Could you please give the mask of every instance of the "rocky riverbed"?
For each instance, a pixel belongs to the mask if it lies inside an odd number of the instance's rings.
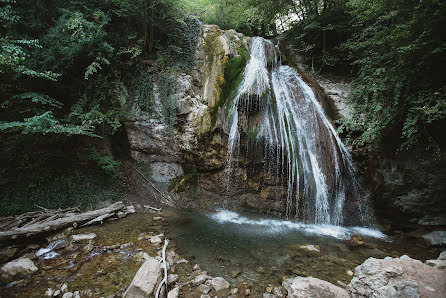
[[[115,221],[79,229],[68,229],[26,246],[19,257],[2,265],[1,270],[2,285],[0,292],[2,297],[142,297],[153,297],[163,274],[162,266],[160,262],[164,240],[169,236],[169,225],[177,216],[175,211],[149,212],[140,208],[136,213]],[[230,278],[223,276],[205,263],[198,264],[199,258],[178,248],[175,239],[171,239],[166,250],[166,258],[169,264],[168,275],[168,297],[262,297],[308,297],[312,296],[359,297],[387,297],[391,296],[412,297],[444,297],[446,277],[444,271],[446,264],[444,252],[437,258],[423,262],[411,258],[407,256],[379,258],[370,258],[349,272],[345,272],[345,278],[340,276],[338,282],[329,282],[317,278],[318,270],[312,271],[310,267],[305,274],[296,274],[272,276],[255,280],[245,277],[243,268],[227,267],[228,272],[238,278]],[[316,245],[301,247],[301,251],[306,250],[308,255],[319,254],[320,247]],[[316,265],[320,256],[313,256]],[[269,271],[265,270],[263,275],[270,275]],[[439,251],[438,247],[430,253]]]

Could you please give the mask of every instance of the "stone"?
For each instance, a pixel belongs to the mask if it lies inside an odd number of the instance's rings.
[[[230,292],[232,295],[236,295],[238,292],[238,288],[234,288],[233,289],[232,288]]]
[[[354,273],[352,272],[354,271],[348,270],[346,271],[347,275],[352,276],[353,276]]]
[[[167,297],[168,298],[178,298],[180,293],[180,289],[179,288],[176,288],[172,289],[172,290],[168,292]]]
[[[345,290],[326,281],[311,277],[295,277],[297,278],[288,279],[283,282],[282,285],[288,293],[288,297],[293,298],[320,297],[350,297],[349,293]]]
[[[60,289],[62,293],[64,293],[68,291],[68,287],[67,284],[63,284]]]
[[[407,256],[403,256],[399,258],[388,257],[381,259],[369,258],[362,264],[355,268],[355,274],[348,286],[349,290],[354,297],[387,297],[391,296],[402,297],[432,297],[434,291],[439,297],[446,292],[446,277],[443,271],[424,264],[421,261],[413,259]],[[429,288],[434,290],[433,292]]]
[[[441,226],[445,226],[446,224],[446,217],[443,216],[433,217],[427,215],[423,217],[418,221],[418,224],[422,225]]]
[[[217,292],[221,290],[228,289],[230,286],[229,282],[228,282],[222,277],[216,277],[211,280],[212,287],[217,291]]]
[[[278,297],[283,297],[282,289],[279,287],[275,287],[273,291],[274,295]]]
[[[61,293],[61,291],[60,290],[56,290],[53,294],[53,297],[56,297],[60,295]]]
[[[430,266],[440,268],[438,269],[442,269],[446,268],[446,260],[441,260],[438,259],[434,260],[427,260],[425,263]]]
[[[205,284],[202,284],[198,286],[199,291],[202,293],[206,294],[210,292],[211,288],[210,286]]]
[[[177,261],[176,264],[180,264],[187,263],[189,262],[185,259],[181,259]]]
[[[199,297],[202,298],[211,298],[211,296],[203,294]]]
[[[446,251],[442,251],[439,255],[440,256],[436,259],[441,260],[446,260]]]
[[[168,277],[168,285],[172,284],[178,281],[179,278],[178,274],[169,274]]]
[[[193,270],[200,270],[200,268],[199,264],[196,264],[193,266]]]
[[[244,294],[246,296],[250,296],[251,294],[251,290],[249,289],[245,289]]]
[[[33,261],[28,258],[21,258],[14,260],[7,263],[1,267],[1,281],[8,282],[13,280],[38,271],[38,269],[33,262]]]
[[[192,284],[192,285],[197,286],[204,283],[208,280],[212,278],[211,277],[204,274],[200,274],[202,275],[199,275],[193,279]]]
[[[152,297],[161,276],[161,265],[159,261],[155,258],[149,257],[143,264],[138,271],[133,279],[133,280],[125,292],[124,297],[132,298],[143,297]]]
[[[153,244],[158,244],[162,242],[162,239],[157,235],[158,236],[154,236],[150,238],[150,242]]]
[[[321,251],[320,247],[317,245],[297,245],[292,247],[303,250],[310,252],[315,252],[320,253]]]
[[[52,297],[53,293],[54,292],[52,288],[48,288],[46,292],[45,291],[45,296],[50,297]]]
[[[429,244],[433,246],[440,245],[446,245],[446,231],[433,231],[433,232],[426,234],[422,236]]]
[[[272,293],[273,289],[271,286],[267,286],[269,287],[266,287],[266,293]]]
[[[74,298],[74,294],[71,292],[66,292],[68,293],[64,293],[62,297],[63,298]]]
[[[91,240],[97,237],[95,233],[89,233],[87,234],[81,234],[73,235],[70,237],[72,242],[80,242],[86,240]]]
[[[233,278],[235,278],[241,274],[241,271],[236,269],[234,271],[233,269],[230,273]]]

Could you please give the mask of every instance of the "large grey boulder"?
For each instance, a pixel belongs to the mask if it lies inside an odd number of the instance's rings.
[[[8,282],[13,280],[38,271],[38,269],[33,262],[28,258],[21,258],[14,260],[7,263],[1,267],[1,280],[4,282]]]
[[[152,257],[148,257],[136,274],[133,280],[125,292],[123,297],[130,298],[150,297],[154,296],[154,292],[158,283],[161,278],[161,265],[157,259]]]
[[[288,292],[288,297],[293,298],[325,297],[350,297],[349,293],[345,290],[326,281],[311,277],[295,277],[297,278],[288,279],[283,282],[282,285]]]
[[[446,231],[433,231],[433,232],[426,234],[422,236],[429,244],[433,246],[438,245],[446,245]]]
[[[348,287],[353,297],[372,297],[376,298],[381,297],[444,297],[446,293],[446,276],[443,271],[427,265],[418,260],[412,259],[406,255],[399,258],[387,257],[384,259],[369,258],[362,264],[355,268],[355,274]]]

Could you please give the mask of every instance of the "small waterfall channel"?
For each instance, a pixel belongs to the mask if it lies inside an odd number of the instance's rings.
[[[325,114],[322,106],[310,86],[306,84],[297,71],[290,66],[282,65],[279,47],[271,41],[256,37],[251,40],[250,59],[245,69],[243,79],[238,88],[237,94],[232,101],[227,102],[226,125],[225,129],[229,135],[224,185],[230,190],[242,154],[251,155],[241,150],[241,138],[247,137],[249,142],[254,142],[254,150],[263,152],[264,170],[276,177],[277,184],[287,185],[286,202],[286,217],[295,219],[308,223],[338,225],[368,225],[372,222],[368,202],[368,197],[362,193],[355,174],[356,171],[350,154],[337,134],[335,128]]]

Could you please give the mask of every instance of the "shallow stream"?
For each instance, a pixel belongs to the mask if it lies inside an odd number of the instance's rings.
[[[409,253],[423,259],[423,250],[411,244],[397,241],[383,234],[377,230],[353,227],[347,228],[338,226],[320,225],[307,225],[296,222],[249,214],[240,214],[225,210],[218,210],[214,212],[191,211],[180,213],[170,219],[168,237],[175,242],[179,253],[192,258],[213,276],[221,276],[235,284],[247,284],[254,288],[280,285],[283,279],[298,276],[311,276],[329,281],[335,284],[348,284],[355,267],[370,257],[382,258],[386,256],[398,256]],[[352,243],[350,239],[354,235],[358,235],[364,244]]]

